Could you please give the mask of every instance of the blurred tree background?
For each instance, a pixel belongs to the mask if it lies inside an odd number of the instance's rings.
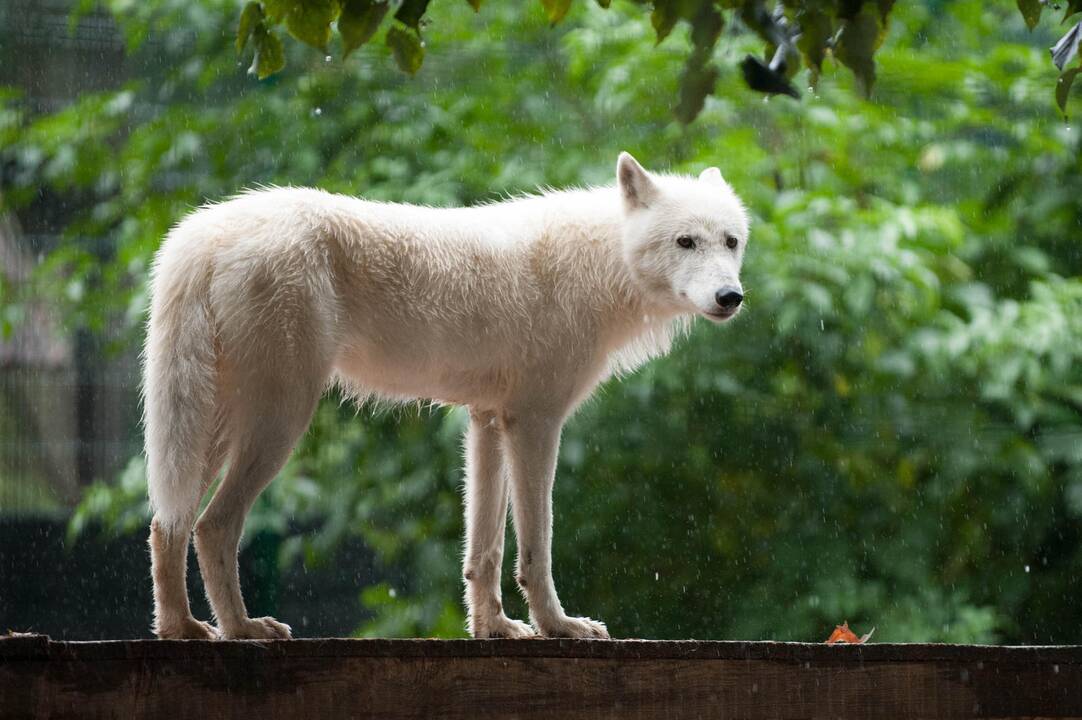
[[[718,164],[755,216],[745,273],[749,308],[724,329],[700,325],[670,356],[602,389],[565,429],[556,486],[554,572],[566,608],[604,619],[616,637],[822,640],[842,619],[884,641],[1082,642],[1082,166],[1079,127],[1056,110],[1048,48],[1063,32],[1049,15],[1031,32],[1011,1],[927,0],[895,5],[869,99],[829,55],[814,89],[805,70],[793,77],[804,97],[766,99],[746,88],[738,58],[762,51],[762,41],[734,22],[714,49],[718,83],[695,122],[683,126],[671,114],[694,38],[683,24],[658,46],[650,19],[636,4],[576,2],[555,28],[540,4],[439,2],[428,8],[426,63],[413,78],[394,70],[387,46],[366,45],[343,60],[288,43],[286,70],[258,82],[234,47],[239,5],[229,0],[112,0],[52,32],[77,34],[94,22],[115,39],[88,54],[112,58],[106,81],[79,84],[85,64],[61,44],[39,58],[13,18],[30,5],[14,1],[0,11],[2,78],[0,141],[4,222],[0,235],[0,369],[8,373],[0,416],[0,463],[0,523],[43,514],[68,523],[71,554],[104,537],[145,533],[147,519],[136,385],[149,260],[168,227],[193,207],[258,184],[311,185],[370,198],[442,205],[480,202],[539,187],[610,182],[618,151],[631,150],[650,169],[693,172]],[[289,572],[324,573],[350,587],[345,629],[363,635],[463,635],[460,568],[462,411],[414,406],[373,414],[330,394],[289,464],[250,517],[246,536],[272,556],[264,593],[248,603],[269,612],[290,599]],[[70,64],[75,88],[62,102],[41,102],[40,62]],[[115,584],[145,588],[146,605],[129,622],[135,635],[149,628],[149,574],[143,554]],[[71,406],[44,397],[56,385],[86,389],[88,363],[112,379]],[[75,637],[95,635],[91,612],[65,626],[34,629]],[[79,357],[72,376],[50,377],[47,358]],[[0,555],[34,557],[33,537],[7,542]],[[526,614],[508,571],[504,590],[510,615]],[[110,397],[117,410],[108,422],[94,413]]]

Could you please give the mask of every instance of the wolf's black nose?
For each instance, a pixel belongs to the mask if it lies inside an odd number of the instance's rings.
[[[724,310],[729,311],[735,310],[741,303],[743,299],[743,295],[739,292],[731,289],[718,290],[715,296],[716,303]]]

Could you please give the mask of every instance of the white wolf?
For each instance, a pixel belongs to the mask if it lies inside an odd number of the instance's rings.
[[[257,496],[283,466],[327,384],[337,382],[359,397],[421,398],[468,406],[470,418],[466,439],[466,541],[464,569],[470,633],[475,637],[608,637],[602,622],[567,616],[556,594],[551,572],[552,490],[561,426],[601,380],[668,351],[674,335],[696,314],[720,323],[736,314],[743,298],[739,274],[748,235],[748,214],[716,167],[694,177],[649,174],[626,152],[618,159],[616,187],[551,192],[471,208],[445,209],[373,202],[306,189],[257,190],[192,213],[170,232],[155,259],[144,373],[146,449],[148,460],[156,634],[163,638],[289,638],[290,628],[272,618],[249,618],[240,592],[236,555],[245,517]],[[509,500],[517,538],[517,579],[529,607],[531,626],[504,615],[499,582]],[[192,618],[185,586],[186,549],[193,526],[198,562],[218,628]],[[195,521],[201,498],[226,461],[229,467],[204,513]]]

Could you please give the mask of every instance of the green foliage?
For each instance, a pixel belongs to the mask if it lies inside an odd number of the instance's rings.
[[[1018,7],[1026,23],[1027,27],[1031,30],[1035,28],[1039,22],[1044,3],[1039,0],[1017,0]]]
[[[788,81],[798,69],[798,56],[811,70],[811,82],[814,86],[825,57],[831,53],[854,74],[863,93],[870,94],[875,80],[875,54],[886,32],[894,0],[813,2],[808,0],[780,2],[769,8],[766,0],[633,0],[636,5],[650,8],[651,22],[659,45],[682,19],[691,29],[693,43],[673,113],[684,124],[694,121],[716,84],[717,72],[710,62],[725,22],[718,5],[763,39],[770,61],[767,65],[748,54],[743,62],[745,81],[751,89],[768,94],[787,94],[799,99],[799,91]],[[391,3],[366,0],[263,0],[271,10],[270,25],[284,20],[290,36],[326,52],[336,20],[345,58],[374,35]],[[386,41],[400,70],[415,75],[425,59],[421,31],[430,0],[402,0],[393,18],[411,31],[394,24],[387,32]],[[251,71],[262,79],[284,67],[277,36],[267,32],[266,26],[249,18],[252,6],[262,7],[253,0],[242,11],[237,34],[238,52],[246,43],[252,27],[256,27],[257,47]],[[572,9],[572,0],[541,0],[545,15],[552,25],[560,24]],[[1030,30],[1038,26],[1044,0],[1017,0],[1019,10]],[[1056,96],[1063,111],[1074,73],[1064,73],[1056,86]],[[1074,1],[1065,10],[1064,20],[1080,9]],[[480,0],[467,0],[475,11],[480,11]],[[599,6],[609,8],[609,0],[601,0]]]
[[[834,52],[839,61],[850,69],[866,93],[870,93],[875,77],[875,69],[874,56],[885,35],[886,29],[886,19],[875,9],[864,3],[860,11],[848,20],[838,35]],[[816,56],[823,54],[821,49],[815,49]]]
[[[149,507],[146,490],[146,469],[145,460],[141,455],[132,458],[115,482],[98,482],[86,489],[80,505],[72,515],[68,524],[68,544],[76,542],[81,534],[95,521],[101,522],[115,532],[123,534],[146,530],[149,517]]]
[[[396,27],[391,27],[387,34],[387,42],[391,49],[398,67],[402,70],[412,75],[420,69],[423,59],[423,49],[418,37],[414,34]]]
[[[347,0],[343,5],[338,21],[338,29],[342,37],[344,58],[368,41],[375,33],[390,7],[389,3],[370,0]]]
[[[617,152],[628,148],[650,167],[693,172],[718,164],[755,215],[745,278],[749,308],[727,328],[698,327],[673,355],[607,387],[576,416],[565,432],[556,489],[555,576],[567,609],[604,618],[620,636],[822,639],[836,622],[878,627],[876,640],[1080,641],[1082,552],[1082,252],[1082,170],[1078,128],[1058,123],[1047,90],[1046,33],[1031,36],[1013,3],[899,3],[876,59],[876,102],[852,92],[859,78],[829,71],[839,54],[800,46],[806,65],[825,68],[817,87],[798,104],[759,100],[731,61],[761,48],[761,38],[736,33],[704,56],[724,20],[736,28],[733,2],[709,25],[677,22],[659,46],[657,26],[633,4],[576,5],[555,29],[545,15],[489,2],[478,16],[464,2],[427,7],[426,40],[449,50],[409,83],[363,46],[347,70],[292,43],[284,49],[295,72],[255,85],[238,80],[232,22],[217,4],[157,0],[116,11],[138,73],[124,89],[89,95],[51,115],[31,116],[15,95],[3,95],[0,154],[11,169],[4,199],[19,207],[46,191],[82,201],[61,245],[46,254],[36,284],[73,327],[105,328],[117,316],[128,318],[127,348],[139,346],[149,259],[167,228],[193,206],[259,183],[313,185],[376,199],[443,204],[476,202],[543,185],[610,182]],[[376,617],[358,633],[461,635],[460,410],[361,411],[332,396],[325,400],[286,470],[259,500],[248,529],[282,534],[282,561],[332,562],[335,545],[346,535],[362,535],[394,580],[357,592]],[[119,483],[104,481],[89,491],[74,523],[101,517],[123,530],[146,521],[143,491],[135,462]],[[706,94],[693,126],[670,121],[671,105],[697,52]],[[845,18],[793,7],[793,20],[832,38],[849,19],[879,28],[887,2]],[[143,46],[149,33],[191,27],[186,43]],[[17,321],[21,291],[5,287],[1,317]],[[285,21],[287,4],[265,3],[266,23]],[[510,581],[504,589],[509,610],[523,616]],[[399,18],[389,31],[417,35]],[[105,259],[84,239],[101,238]]]
[[[237,52],[242,53],[251,39],[254,50],[253,60],[248,72],[262,80],[280,71],[285,63],[283,46],[279,38],[268,29],[262,5],[255,1],[247,3],[241,14],[235,42]]]
[[[294,37],[317,49],[325,52],[331,37],[331,24],[340,12],[335,0],[305,0],[303,5],[293,4],[286,13],[285,18],[286,26],[290,34]]]
[[[541,0],[544,9],[549,21],[554,25],[562,21],[567,14],[571,6],[571,0]]]

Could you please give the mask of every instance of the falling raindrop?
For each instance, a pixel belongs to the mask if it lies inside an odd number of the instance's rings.
[[[313,109],[312,114],[317,117],[322,115],[322,109],[319,107],[317,107]]]
[[[1029,573],[1030,571],[1030,567],[1028,564],[1024,566],[1025,573]]]
[[[331,55],[326,55],[325,58],[325,62],[328,63],[332,62],[332,58],[333,59]]]

